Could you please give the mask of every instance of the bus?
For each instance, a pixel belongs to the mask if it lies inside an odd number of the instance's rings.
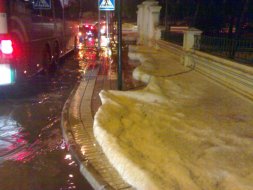
[[[72,51],[76,45],[78,30],[78,22],[68,19],[67,9],[65,7],[64,0],[0,0],[0,86],[8,86],[16,83],[27,77],[31,77],[41,71],[47,73],[51,72],[62,57]]]

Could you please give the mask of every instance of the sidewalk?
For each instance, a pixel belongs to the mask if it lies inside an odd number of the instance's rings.
[[[180,62],[180,57],[162,49],[155,49],[140,46],[131,50],[130,57],[140,60],[141,64],[133,73],[133,77],[147,84],[143,89],[122,92],[118,91],[101,91],[100,96],[103,103],[96,115],[93,127],[95,136],[109,160],[125,180],[134,187],[141,190],[166,190],[170,189],[195,190],[204,189],[253,190],[253,165],[252,161],[253,143],[252,139],[253,133],[253,120],[252,116],[253,110],[253,102],[202,75],[193,68],[184,67]]]
[[[66,141],[72,154],[79,163],[81,172],[94,189],[99,190],[107,189],[108,190],[130,190],[133,188],[121,179],[118,173],[111,165],[98,144],[93,133],[93,116],[101,105],[101,101],[99,97],[100,90],[108,90],[117,88],[117,77],[115,61],[109,64],[112,60],[105,61],[101,59],[95,68],[88,68],[79,85],[75,88],[64,106],[62,114],[62,124],[63,134]],[[141,83],[133,80],[132,79],[131,74],[132,66],[126,66],[127,62],[123,62],[123,77],[125,82],[123,86],[124,89],[134,88]],[[124,52],[122,56],[128,56]]]
[[[88,71],[78,87],[74,91],[65,105],[62,115],[62,123],[65,139],[67,139],[71,150],[80,164],[82,173],[95,189],[123,189],[164,190],[176,188],[186,190],[210,189],[239,190],[253,189],[252,137],[253,133],[253,102],[247,99],[201,75],[192,68],[183,67],[180,63],[178,57],[162,50],[157,50],[146,47],[132,49],[131,57],[143,63],[133,73],[135,78],[147,84],[146,89],[130,77],[132,71],[123,66],[124,74],[124,81],[128,81],[125,89],[136,89],[130,92],[104,91],[100,94],[103,99],[103,105],[96,114],[96,111],[101,104],[98,94],[101,90],[116,89],[116,79],[115,66],[109,67],[107,72],[100,66]],[[95,113],[97,118],[95,126],[93,118]],[[121,176],[129,183],[124,182]],[[117,170],[113,169],[111,162]]]

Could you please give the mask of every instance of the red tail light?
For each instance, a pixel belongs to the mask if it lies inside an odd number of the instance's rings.
[[[94,29],[94,27],[92,26],[89,28]]]
[[[13,45],[11,40],[5,39],[6,40],[1,40],[0,47],[2,53],[4,54],[8,54],[8,55],[13,53]]]

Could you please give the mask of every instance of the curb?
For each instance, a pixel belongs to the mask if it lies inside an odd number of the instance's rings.
[[[74,96],[76,92],[80,85],[82,85],[81,81],[80,84],[75,87],[72,91],[69,97],[65,103],[61,114],[61,125],[63,136],[66,142],[68,148],[71,154],[77,162],[78,163],[81,174],[85,177],[92,187],[96,190],[115,190],[109,184],[104,181],[102,177],[98,172],[92,165],[87,162],[87,158],[86,160],[83,155],[81,155],[80,149],[77,143],[76,142],[69,123],[69,109],[71,102],[75,101]]]
[[[98,67],[92,70],[87,69],[82,79],[79,84],[75,86],[67,100],[64,105],[61,116],[61,125],[63,136],[66,141],[67,146],[71,154],[77,162],[81,173],[95,190],[134,190],[131,186],[125,182],[116,170],[112,166],[100,147],[95,138],[93,132],[93,119],[91,111],[91,103],[96,83],[100,83],[98,72],[100,67]],[[105,74],[103,80],[109,80]]]

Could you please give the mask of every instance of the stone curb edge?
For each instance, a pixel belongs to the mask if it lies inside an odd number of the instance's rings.
[[[95,168],[90,164],[85,159],[81,154],[80,149],[78,149],[78,145],[75,141],[74,136],[72,132],[71,127],[68,120],[70,103],[73,101],[77,101],[73,98],[78,88],[82,83],[81,81],[80,84],[75,86],[67,100],[64,105],[63,108],[61,115],[61,125],[63,137],[65,140],[68,148],[71,154],[77,162],[81,173],[90,184],[95,190],[115,190],[106,182],[105,182],[101,176]]]

